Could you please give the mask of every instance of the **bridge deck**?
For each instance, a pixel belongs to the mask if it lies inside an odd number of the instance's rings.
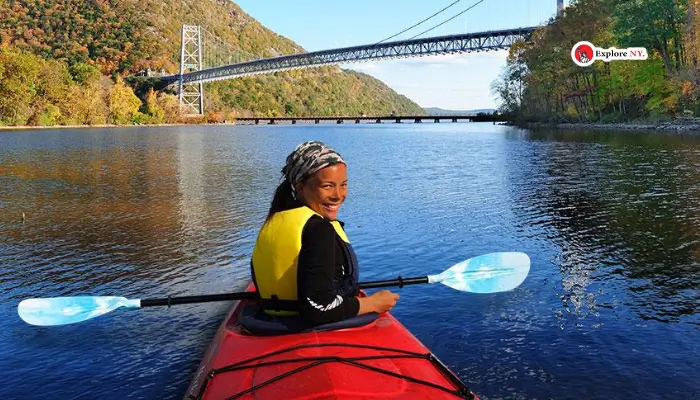
[[[538,27],[526,27],[510,29],[450,35],[435,37],[415,39],[356,46],[289,55],[203,69],[159,78],[168,83],[176,83],[181,77],[184,84],[214,81],[252,75],[328,65],[384,59],[400,58],[440,54],[446,54],[503,49],[507,49],[517,40],[528,36]]]
[[[363,121],[372,121],[379,124],[383,121],[392,121],[396,123],[401,123],[405,121],[412,121],[415,123],[421,123],[425,120],[437,123],[443,121],[460,122],[458,121],[481,122],[489,122],[504,121],[500,116],[486,115],[477,115],[473,116],[461,115],[435,115],[431,116],[423,115],[407,115],[395,116],[321,116],[299,117],[240,117],[232,119],[231,122],[247,122],[257,124],[268,122],[266,124],[275,124],[279,122],[285,122],[295,124],[299,121],[312,121],[316,124],[327,121],[335,121],[338,125],[348,121],[353,121],[356,123]]]

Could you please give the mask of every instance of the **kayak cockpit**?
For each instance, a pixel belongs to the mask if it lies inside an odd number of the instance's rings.
[[[269,399],[304,400],[378,398],[424,399],[433,398],[478,399],[474,393],[395,318],[389,313],[364,315],[331,324],[313,327],[303,326],[298,319],[272,316],[263,313],[254,300],[243,300],[235,303],[215,336],[194,376],[185,396],[186,400],[241,399]]]
[[[242,305],[236,321],[239,328],[250,334],[258,336],[273,335],[282,335],[313,332],[320,332],[361,327],[369,324],[375,321],[380,315],[376,313],[369,313],[340,321],[316,326],[310,326],[306,324],[298,318],[291,316],[272,316],[264,313],[257,303],[252,302]]]

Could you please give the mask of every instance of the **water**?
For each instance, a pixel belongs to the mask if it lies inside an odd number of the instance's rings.
[[[471,256],[498,251],[524,251],[532,260],[531,276],[513,292],[485,295],[462,293],[440,286],[405,287],[394,314],[484,399],[700,399],[700,205],[700,139],[671,134],[525,131],[486,124],[457,124],[237,126],[19,131],[0,131],[0,318],[5,322],[0,334],[0,387],[5,399],[179,399],[229,304],[211,303],[117,311],[81,324],[49,328],[29,326],[17,318],[16,305],[23,298],[86,295],[120,295],[136,299],[235,291],[244,288],[254,237],[267,209],[285,156],[301,140],[321,139],[339,150],[349,162],[350,196],[340,213],[360,259],[362,281],[433,274]]]

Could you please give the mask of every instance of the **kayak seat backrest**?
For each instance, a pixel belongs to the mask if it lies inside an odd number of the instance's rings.
[[[380,316],[376,313],[369,313],[340,321],[316,326],[310,326],[298,317],[290,316],[274,316],[264,313],[258,305],[251,302],[243,306],[238,317],[238,324],[250,334],[262,336],[269,335],[279,335],[312,332],[319,332],[350,328],[363,326],[372,323]]]

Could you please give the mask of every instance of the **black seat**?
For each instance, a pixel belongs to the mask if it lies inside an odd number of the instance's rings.
[[[314,326],[309,325],[297,317],[291,316],[274,316],[266,314],[256,303],[252,302],[243,306],[238,318],[238,324],[251,334],[260,336],[271,335],[279,335],[310,332],[319,332],[350,328],[363,326],[373,322],[380,316],[376,313],[369,313],[336,322]]]

